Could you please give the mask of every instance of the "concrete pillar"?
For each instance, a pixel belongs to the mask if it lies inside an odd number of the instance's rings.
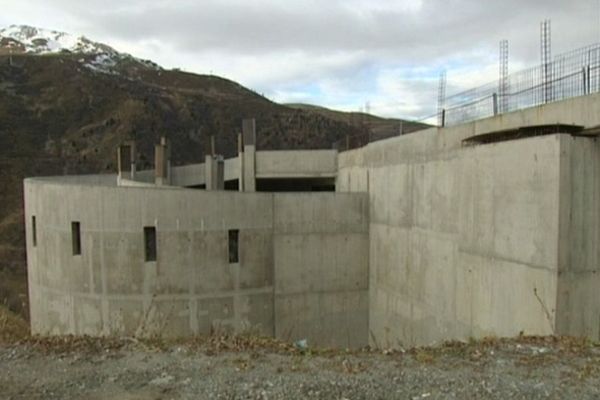
[[[205,156],[210,155],[214,156],[216,153],[215,138],[212,134],[211,136],[205,138],[204,152]]]
[[[130,151],[130,166],[131,164],[130,172],[131,172],[130,176],[132,180],[135,180],[137,168],[136,159],[137,161],[137,154],[135,141],[129,141]]]
[[[243,172],[244,176],[243,181],[243,191],[250,192],[256,192],[255,156],[256,148],[256,132],[255,119],[245,119],[242,126],[243,146],[244,150],[243,155]]]
[[[167,173],[166,160],[165,147],[161,144],[157,144],[155,147],[155,184],[162,185],[167,183]]]
[[[215,190],[215,175],[214,170],[217,168],[214,164],[214,157],[210,154],[206,154],[205,157],[205,164],[204,162],[205,167],[204,172],[205,170],[205,186],[206,190]]]
[[[117,149],[117,160],[118,180],[125,179],[135,180],[136,166],[136,153],[135,142],[129,141],[121,145]]]
[[[225,170],[224,157],[221,155],[215,156],[216,172],[215,176],[216,180],[216,190],[223,190],[225,189],[224,184],[224,174]]]
[[[219,155],[214,156],[212,155],[205,155],[205,174],[206,190],[224,190],[224,160],[223,156]]]
[[[155,145],[155,184],[160,185],[170,185],[170,152],[168,142],[166,138],[162,136],[160,144]]]
[[[204,148],[205,156],[205,163],[204,161],[205,169],[205,186],[206,190],[215,190],[216,183],[215,182],[215,171],[216,167],[214,163],[215,145],[214,136],[211,135],[205,138],[205,144]]]
[[[238,156],[239,168],[239,172],[238,183],[239,191],[244,191],[244,160],[243,155],[244,157],[243,144],[243,138],[241,133],[238,133]]]
[[[167,180],[170,185],[171,179],[171,148],[169,140],[164,136],[163,135],[160,142],[165,148],[166,170]]]

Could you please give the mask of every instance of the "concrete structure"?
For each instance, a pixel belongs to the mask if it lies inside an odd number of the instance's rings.
[[[126,150],[120,151],[119,175],[25,179],[25,206],[32,331],[40,334],[145,335],[157,334],[171,336],[250,330],[288,340],[307,338],[312,345],[355,347],[368,344],[389,347],[490,335],[553,334],[583,335],[598,339],[600,335],[599,262],[600,202],[600,147],[595,135],[600,122],[600,95],[589,95],[450,128],[434,128],[377,142],[349,151],[256,151],[255,122],[245,120],[236,158],[222,161],[211,151],[204,164],[168,168],[164,182],[156,181],[154,170],[129,173]],[[535,135],[517,139],[506,130],[542,125]],[[487,133],[501,141],[479,145],[464,140]]]

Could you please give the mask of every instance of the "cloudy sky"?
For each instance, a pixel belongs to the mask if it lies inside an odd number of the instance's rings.
[[[255,0],[0,0],[0,27],[12,24],[25,24],[83,35],[139,57],[150,59],[165,67],[177,67],[190,72],[215,74],[234,80],[278,102],[303,102],[352,111],[363,109],[368,102],[371,113],[387,116],[418,118],[435,112],[439,71],[447,70],[448,94],[496,79],[498,75],[498,41],[508,38],[510,46],[510,71],[539,63],[540,20],[552,20],[552,53],[556,54],[600,41],[600,0]]]

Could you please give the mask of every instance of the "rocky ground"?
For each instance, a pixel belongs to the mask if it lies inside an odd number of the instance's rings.
[[[589,342],[566,338],[538,338],[524,337],[511,340],[488,340],[466,343],[450,343],[434,347],[395,351],[367,350],[353,351],[303,350],[268,339],[245,337],[214,337],[179,343],[174,342],[140,341],[134,339],[104,340],[66,338],[47,340],[31,338],[0,345],[0,399],[279,399],[302,398],[327,399],[457,399],[484,398],[495,399],[600,398],[600,347]]]

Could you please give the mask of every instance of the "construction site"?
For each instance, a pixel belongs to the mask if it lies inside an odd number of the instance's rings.
[[[28,300],[28,321],[5,305],[0,305],[0,398],[17,399],[165,399],[169,398],[260,399],[315,398],[346,400],[376,398],[598,398],[600,378],[600,209],[600,43],[552,56],[549,19],[540,23],[540,65],[509,73],[508,40],[499,42],[498,80],[458,93],[446,94],[446,71],[440,70],[436,112],[417,121],[378,118],[362,113],[346,114],[304,104],[302,109],[278,105],[239,85],[210,75],[202,85],[180,70],[166,71],[154,64],[114,52],[131,70],[129,76],[110,63],[103,67],[67,52],[46,57],[63,77],[78,76],[72,90],[84,104],[102,118],[55,141],[47,134],[45,153],[68,158],[62,165],[49,157],[23,181],[23,210],[12,220],[24,223]],[[51,91],[34,79],[25,91],[20,85],[35,68],[24,55],[13,55],[11,44],[5,84],[16,100],[22,91],[40,98]],[[118,114],[90,93],[101,88],[119,94]],[[177,125],[180,114],[165,113],[169,104],[190,116],[186,123]],[[201,116],[229,117],[193,128]],[[79,89],[83,77],[95,83],[89,93]],[[156,126],[179,126],[179,137],[172,132]],[[71,115],[69,108],[51,126]],[[303,147],[303,136],[316,141]],[[141,133],[124,135],[137,126]],[[122,129],[111,137],[104,131]]]
[[[118,174],[26,179],[24,189],[32,332],[45,335],[144,336],[182,337],[215,332],[255,332],[289,341],[305,339],[318,346],[342,347],[419,345],[448,340],[525,334],[586,336],[598,340],[600,324],[599,277],[597,273],[599,214],[595,206],[600,188],[597,171],[599,159],[600,94],[592,93],[460,124],[434,128],[374,142],[352,150],[262,151],[256,148],[255,120],[244,120],[237,157],[228,159],[206,153],[204,164],[170,167],[168,140],[155,145],[155,170],[137,171],[134,143],[118,148]]]

